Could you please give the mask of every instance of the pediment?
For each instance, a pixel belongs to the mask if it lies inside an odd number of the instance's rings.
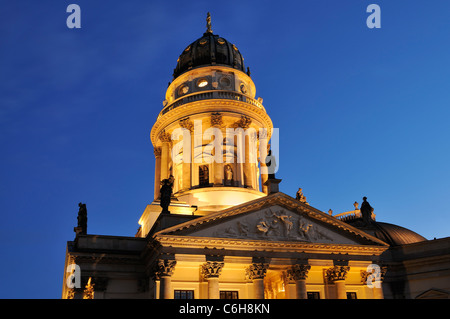
[[[271,241],[282,241],[312,243],[360,245],[362,244],[385,245],[385,243],[341,221],[306,204],[300,202],[283,193],[277,193],[263,198],[258,199],[203,217],[160,231],[159,235],[176,235],[197,237],[220,238]]]

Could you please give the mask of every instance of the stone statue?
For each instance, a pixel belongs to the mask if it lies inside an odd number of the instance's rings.
[[[86,204],[80,203],[78,204],[79,208],[77,220],[78,222],[77,226],[78,230],[77,233],[82,234],[86,234],[87,232],[87,211]]]
[[[272,155],[272,151],[269,149],[265,160],[268,171],[268,179],[274,179],[277,177],[275,177],[276,161],[275,156]]]
[[[306,198],[303,193],[302,190],[302,188],[299,188],[296,194],[296,199],[303,203],[308,204]]]
[[[162,208],[162,213],[166,213],[168,214],[170,213],[168,209],[169,205],[170,205],[172,193],[172,189],[174,184],[174,178],[171,174],[170,177],[161,181],[160,198],[160,205]]]
[[[226,165],[225,170],[225,177],[226,181],[232,181],[233,177],[233,173],[232,169],[230,165]]]
[[[363,221],[367,224],[370,224],[372,220],[372,213],[374,209],[373,209],[367,201],[367,197],[363,197],[363,202],[360,209]]]

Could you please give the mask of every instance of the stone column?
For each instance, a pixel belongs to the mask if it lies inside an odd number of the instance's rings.
[[[158,260],[156,267],[157,277],[159,277],[160,283],[160,293],[159,295],[160,299],[173,299],[173,293],[171,285],[171,277],[173,273],[176,264],[176,260],[169,260],[165,259],[163,260]]]
[[[260,170],[261,182],[262,192],[266,194],[269,194],[268,187],[265,182],[268,180],[268,169],[265,161],[268,151],[268,140],[267,142],[268,133],[267,129],[260,129],[258,134],[260,147],[259,148],[259,152]]]
[[[215,144],[214,151],[216,155],[219,151],[221,153],[220,157],[222,161],[216,161],[216,156],[214,156],[213,171],[214,172],[213,179],[214,186],[222,186],[224,183],[224,167],[223,160],[224,162],[223,149],[223,139],[224,135],[221,129],[223,125],[222,115],[217,112],[211,114],[210,123],[213,128],[220,134],[214,135],[214,146]]]
[[[160,140],[162,141],[161,154],[161,173],[160,178],[161,180],[169,178],[169,171],[170,153],[170,149],[171,135],[163,131],[160,135]]]
[[[243,139],[244,134],[243,133],[243,129],[238,127],[237,130],[237,141],[236,150],[238,155],[236,158],[236,179],[239,183],[238,187],[243,187],[244,183],[244,167],[245,155],[244,153],[245,143]]]
[[[256,190],[259,190],[257,178],[257,135],[256,131],[251,131],[249,137],[249,165],[250,171],[249,169],[250,183],[252,188]]]
[[[160,147],[156,147],[155,149],[154,147],[155,163],[155,167],[154,186],[154,200],[157,200],[160,194],[161,171],[161,149]]]
[[[186,118],[179,121],[180,126],[185,129],[189,130],[189,141],[184,140],[185,136],[183,134],[183,153],[182,174],[182,190],[187,190],[191,188],[191,181],[193,157],[193,136],[194,126],[193,122],[188,119],[190,118]],[[189,156],[185,156],[185,152],[190,155]],[[189,157],[186,161],[185,162],[185,157]]]
[[[201,271],[203,278],[207,280],[208,284],[208,299],[220,299],[219,280],[220,273],[224,265],[223,262],[212,261],[208,261],[202,265]]]
[[[248,148],[248,143],[246,143],[246,134],[244,134],[244,130],[248,129],[252,121],[249,117],[242,115],[240,120],[236,121],[233,125],[236,133],[237,139],[237,151],[238,155],[237,160],[237,180],[239,180],[241,187],[246,187],[251,186],[248,173],[250,169],[249,166],[248,155],[249,157]]]
[[[295,281],[296,289],[296,299],[307,299],[306,280],[309,271],[311,267],[310,265],[304,264],[295,264],[287,271],[288,278]]]
[[[203,152],[203,130],[201,121],[196,121],[194,124],[194,130],[191,136],[191,141],[192,145],[191,152],[192,157],[191,166],[191,187],[199,185],[199,165],[203,164],[202,160]]]
[[[345,283],[345,279],[350,268],[349,266],[344,266],[336,265],[326,270],[326,279],[328,283],[334,283],[336,291],[336,298],[339,299],[347,299]]]
[[[270,265],[267,263],[252,263],[246,270],[248,278],[253,281],[254,293],[254,299],[264,299],[264,278],[266,274],[267,269]]]

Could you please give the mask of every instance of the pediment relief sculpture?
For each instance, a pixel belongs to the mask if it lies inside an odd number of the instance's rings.
[[[224,221],[218,225],[212,226],[202,230],[195,231],[190,235],[197,236],[227,238],[236,238],[260,240],[287,241],[318,242],[325,243],[334,243],[337,237],[339,242],[346,241],[350,244],[354,242],[338,234],[301,215],[297,213],[291,212],[279,206],[275,206],[268,208],[226,221]]]

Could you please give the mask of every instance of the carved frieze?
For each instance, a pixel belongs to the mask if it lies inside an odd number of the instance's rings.
[[[269,208],[246,217],[240,218],[233,222],[228,222],[212,234],[215,237],[238,238],[260,239],[271,240],[283,240],[311,242],[334,242],[333,238],[329,235],[325,229],[318,226],[308,219],[283,209],[271,209]]]

